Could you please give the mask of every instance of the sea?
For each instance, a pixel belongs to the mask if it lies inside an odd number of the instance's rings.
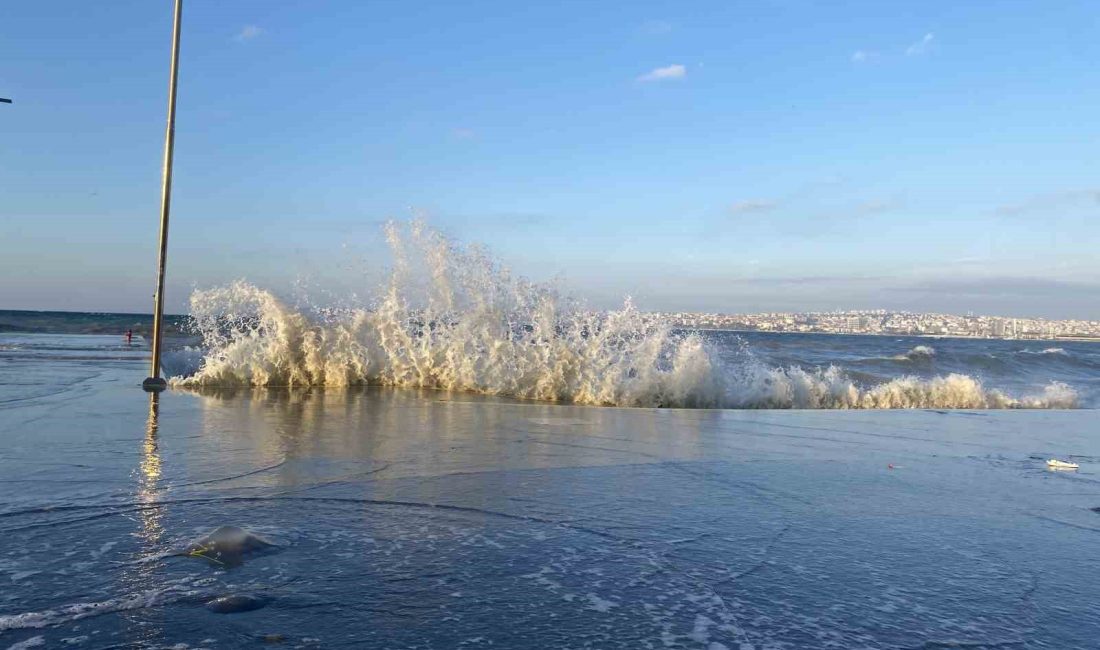
[[[514,278],[494,260],[426,233],[405,233],[402,256],[371,298],[322,303],[240,282],[194,292],[187,315],[170,319],[163,369],[169,390],[148,394],[139,387],[149,372],[148,315],[0,311],[0,649],[401,648],[691,648],[714,650],[853,648],[1097,648],[1100,617],[1100,344],[1075,342],[684,331],[631,305],[600,312],[552,287]],[[1050,469],[1050,458],[1074,464],[1077,469]]]
[[[376,312],[352,310],[311,317],[278,303],[274,296],[250,286],[234,286],[231,291],[246,294],[244,312],[233,311],[233,322],[218,317],[167,316],[164,373],[178,386],[325,386],[376,385],[464,391],[499,397],[613,406],[739,408],[1100,408],[1100,343],[1069,340],[1013,340],[967,338],[677,330],[647,321],[645,314],[626,312],[630,331],[591,334],[603,324],[556,331],[558,341],[539,340],[526,331],[515,333],[509,323],[473,332],[423,326],[415,316],[395,320],[412,332],[386,332],[390,319],[379,325]],[[6,365],[60,357],[100,359],[105,353],[123,359],[147,357],[152,318],[148,315],[68,312],[0,311],[0,358]],[[123,340],[126,331],[134,332],[131,345]],[[261,308],[276,304],[271,314]]]

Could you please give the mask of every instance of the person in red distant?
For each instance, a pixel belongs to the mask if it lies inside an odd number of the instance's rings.
[[[132,338],[133,334],[132,329],[128,329],[125,335],[126,339],[127,345],[131,345],[132,343]]]

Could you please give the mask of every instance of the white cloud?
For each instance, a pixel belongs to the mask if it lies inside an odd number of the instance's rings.
[[[1049,216],[1053,216],[1067,211],[1100,207],[1100,189],[1090,188],[1086,189],[1076,189],[1044,194],[1035,195],[1017,203],[998,206],[993,212],[999,216],[1012,217],[1034,214],[1043,214]]]
[[[864,50],[857,50],[851,54],[850,60],[854,63],[865,63],[877,58],[878,57],[878,53],[874,51]]]
[[[638,77],[638,81],[643,82],[650,82],[681,79],[685,77],[687,72],[685,66],[678,64],[673,64],[668,66],[656,68],[649,72]]]
[[[909,46],[906,51],[906,56],[915,56],[924,54],[930,49],[934,38],[934,34],[930,32],[924,35],[923,38]]]
[[[734,203],[729,210],[730,214],[734,215],[758,213],[767,212],[773,210],[778,206],[776,202],[764,200],[747,200]]]
[[[264,29],[255,25],[245,25],[234,37],[234,41],[243,42],[254,39],[264,33]]]

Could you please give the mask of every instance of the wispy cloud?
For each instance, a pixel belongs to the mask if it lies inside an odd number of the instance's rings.
[[[243,42],[251,40],[263,34],[265,30],[259,26],[253,25],[245,25],[232,39],[238,42]]]
[[[883,287],[880,294],[894,296],[895,300],[911,309],[934,309],[959,312],[974,311],[979,313],[1028,315],[1061,318],[1100,318],[1100,282],[1080,281],[1029,276],[976,276],[968,273],[962,276],[919,279]]]
[[[880,282],[892,279],[888,276],[869,275],[865,276],[861,275],[839,276],[819,275],[821,276],[752,276],[738,279],[739,283],[762,285],[766,286],[785,285],[794,285],[798,286],[811,285],[840,284],[852,284]]]
[[[965,278],[936,278],[917,281],[911,284],[893,288],[900,291],[939,293],[946,292],[968,295],[990,296],[1000,293],[1008,293],[1024,296],[1041,296],[1057,291],[1088,293],[1100,296],[1100,285],[1094,282],[1067,280],[1056,278],[1044,278],[1029,276],[986,276]]]
[[[673,64],[668,66],[655,68],[649,72],[638,77],[637,80],[641,82],[653,82],[669,80],[676,80],[684,78],[687,72],[686,67],[680,64]]]
[[[731,215],[738,215],[760,213],[768,212],[773,210],[779,206],[775,201],[760,200],[747,200],[733,203],[728,210]]]
[[[906,56],[915,56],[922,55],[929,51],[932,46],[935,37],[933,33],[927,33],[918,41],[909,46],[906,50]]]
[[[866,63],[878,57],[878,53],[874,51],[864,50],[857,50],[851,54],[850,60],[854,63]]]
[[[477,137],[476,133],[473,129],[461,127],[452,130],[451,133],[452,137],[459,140],[471,140]]]
[[[1058,210],[1066,210],[1091,206],[1100,207],[1100,189],[1092,188],[1088,189],[1077,189],[1037,195],[1017,203],[1001,205],[994,209],[994,213],[1000,216],[1013,217],[1031,214],[1036,214]]]

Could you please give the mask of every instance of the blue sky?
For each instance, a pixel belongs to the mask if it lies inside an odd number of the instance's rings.
[[[462,241],[484,243],[516,271],[536,280],[556,278],[597,306],[613,306],[629,293],[643,309],[735,312],[877,307],[1100,319],[1100,15],[1094,2],[601,2],[507,3],[188,0],[184,17],[168,296],[169,310],[183,311],[190,290],[244,278],[286,293],[299,282],[334,292],[369,289],[384,261],[378,223],[418,216]],[[171,16],[170,0],[82,3],[42,0],[0,6],[0,96],[15,99],[0,111],[0,308],[149,311],[153,280]]]

